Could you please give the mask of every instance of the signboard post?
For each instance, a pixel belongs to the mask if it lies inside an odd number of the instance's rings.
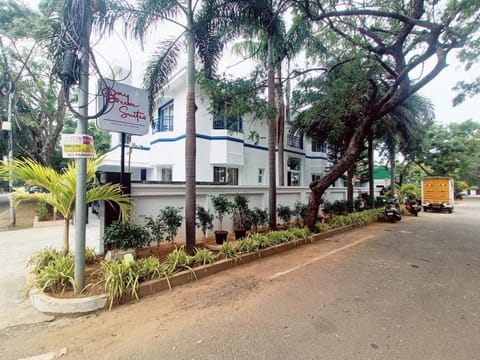
[[[121,163],[120,180],[123,184],[125,149],[125,134],[139,135],[143,135],[147,134],[149,130],[148,111],[148,102],[146,92],[142,89],[123,84],[107,79],[100,83],[100,92],[104,95],[101,99],[108,102],[107,111],[98,118],[96,123],[98,128],[104,130],[114,132],[121,133]],[[100,103],[99,108],[103,107],[106,104]]]

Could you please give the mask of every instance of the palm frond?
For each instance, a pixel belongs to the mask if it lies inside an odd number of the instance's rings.
[[[111,183],[93,187],[88,190],[86,196],[86,200],[88,204],[95,201],[103,200],[111,205],[115,204],[119,206],[121,215],[122,217],[122,221],[126,222],[130,221],[133,217],[134,213],[133,202],[131,198],[128,194],[123,194],[122,189],[120,184],[109,184]]]
[[[159,44],[151,60],[147,66],[144,76],[144,86],[148,94],[150,109],[150,116],[152,116],[154,103],[156,103],[155,98],[162,91],[169,80],[169,77],[177,65],[179,54],[186,48],[184,47],[183,34],[176,38],[163,41]]]

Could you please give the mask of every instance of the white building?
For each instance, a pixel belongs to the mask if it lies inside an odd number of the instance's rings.
[[[208,100],[206,95],[197,85],[196,94],[196,104],[198,108],[196,115],[197,142],[196,173],[196,182],[213,183],[224,183],[243,186],[260,185],[268,185],[268,174],[267,121],[252,121],[248,114],[235,123],[236,131],[232,131],[228,120],[218,118],[208,112]],[[131,173],[131,181],[185,182],[185,161],[186,73],[182,71],[172,78],[170,85],[163,97],[158,99],[155,126],[147,135],[127,137],[127,144],[125,150],[125,170]],[[329,164],[325,145],[291,135],[285,131],[285,186],[308,186],[312,179],[318,179],[328,171]],[[100,170],[107,171],[119,171],[121,148],[119,137],[114,134],[112,148]],[[259,136],[258,141],[247,138],[251,131],[255,131]],[[339,179],[339,186],[343,186],[343,180]]]

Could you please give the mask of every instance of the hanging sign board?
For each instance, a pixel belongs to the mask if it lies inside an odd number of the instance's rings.
[[[143,135],[147,134],[149,130],[148,111],[148,102],[146,93],[143,89],[137,88],[106,79],[104,82],[100,82],[100,89],[102,96],[99,97],[100,100],[98,106],[101,109],[104,105],[103,101],[107,100],[108,104],[106,113],[98,117],[96,123],[98,128],[107,131],[137,135]]]
[[[63,158],[96,158],[96,155],[94,146],[93,137],[87,135],[79,134],[62,134],[62,148]]]

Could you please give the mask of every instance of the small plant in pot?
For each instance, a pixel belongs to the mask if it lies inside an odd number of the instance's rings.
[[[236,239],[239,240],[245,238],[246,232],[251,226],[247,227],[247,214],[249,210],[248,206],[249,200],[246,195],[237,193],[234,197],[233,208],[233,212],[234,230]]]
[[[290,220],[292,213],[292,212],[289,206],[285,206],[279,205],[277,208],[277,214],[279,218],[283,221],[283,225],[286,226]]]
[[[203,207],[201,206],[197,206],[196,211],[196,215],[197,221],[196,226],[201,229],[204,239],[204,241],[207,237],[207,231],[213,229],[213,223],[214,215],[207,210]]]
[[[265,209],[261,209],[256,207],[254,209],[256,224],[257,231],[260,231],[259,227],[261,227],[263,231],[268,224],[269,218],[269,216],[268,211]]]
[[[296,221],[297,225],[302,225],[302,224],[308,205],[300,202],[301,201],[296,201],[293,208],[292,215],[295,216]]]
[[[225,194],[220,194],[211,196],[211,201],[216,214],[216,217],[219,221],[219,229],[214,232],[217,244],[223,244],[223,242],[227,241],[228,231],[224,231],[222,226],[224,215],[230,214],[233,206],[232,202],[230,202]]]
[[[182,224],[183,220],[183,216],[180,213],[183,207],[177,207],[167,206],[161,212],[161,220],[163,224],[165,230],[166,236],[166,242],[174,242],[174,238],[177,234],[178,230]]]

